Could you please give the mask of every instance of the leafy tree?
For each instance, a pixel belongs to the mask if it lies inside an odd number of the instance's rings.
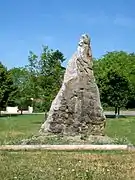
[[[38,110],[45,111],[49,110],[52,101],[56,95],[61,85],[63,76],[65,69],[61,64],[65,59],[62,53],[58,50],[53,50],[48,48],[48,46],[43,46],[43,48],[40,56],[38,56],[32,52],[30,51],[28,58],[29,63],[28,64],[25,68],[14,68],[10,70],[14,84],[17,88],[17,93],[14,99],[15,104],[16,104],[22,109],[31,101],[29,101],[32,97],[33,101],[31,103],[33,102],[34,109],[40,111]]]
[[[104,90],[104,94],[106,94],[105,98],[107,103],[112,107],[115,107],[115,114],[117,114],[117,111],[119,116],[120,110],[121,107],[125,107],[128,101],[128,96],[130,92],[130,85],[126,77],[122,76],[117,72],[113,70],[112,69],[109,73],[108,71],[107,77],[107,81],[105,82],[104,83],[106,87],[105,92]]]
[[[43,52],[41,56],[41,71],[40,82],[40,86],[43,91],[44,104],[45,108],[45,109],[49,110],[50,105],[52,101],[56,95],[61,85],[65,68],[64,69],[61,65],[61,63],[65,60],[63,54],[57,50],[58,51],[49,51],[47,47],[44,47]]]
[[[122,103],[125,108],[125,106],[128,107],[129,105],[129,104],[133,107],[134,104],[135,106],[135,80],[134,82],[135,76],[135,54],[133,53],[129,53],[122,51],[112,51],[114,52],[109,52],[107,53],[101,58],[97,60],[94,60],[94,71],[97,83],[99,87],[101,95],[101,100],[103,104],[103,105],[107,106],[111,106],[110,105],[109,101],[106,100],[107,96],[106,92],[106,88],[108,88],[108,84],[107,84],[109,72],[113,71],[114,72],[119,76],[124,78],[128,83],[130,87],[130,93],[128,93],[128,97],[125,99],[129,99],[125,101],[125,105]],[[113,73],[111,73],[112,77],[113,78],[114,78]],[[126,95],[127,91],[125,89],[125,97]],[[117,85],[116,83],[115,85]]]
[[[61,65],[62,63],[65,59],[62,53],[58,50],[53,50],[48,48],[48,46],[43,46],[42,52],[40,56],[39,57],[32,52],[30,52],[29,59],[29,64],[27,67],[27,68],[30,73],[30,77],[31,89],[33,96],[35,104],[35,106],[41,104],[42,108],[42,110],[44,110],[48,111],[50,107],[52,101],[56,95],[61,85],[65,68]]]
[[[27,109],[27,106],[30,105],[30,97],[31,99],[29,91],[30,90],[29,79],[29,72],[24,68],[12,68],[14,69],[10,69],[10,73],[13,81],[14,87],[16,87],[16,92],[12,98],[10,98],[10,104],[13,106],[17,105],[21,111],[21,115],[23,113],[23,109]],[[29,101],[29,105],[28,103]]]
[[[5,66],[2,65],[2,63],[0,63],[0,113],[2,109],[5,108],[8,102],[9,98],[11,98],[16,90],[16,88],[14,87],[10,72],[9,73]]]

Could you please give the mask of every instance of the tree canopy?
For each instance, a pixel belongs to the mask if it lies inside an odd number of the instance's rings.
[[[0,111],[4,108],[5,108],[8,103],[9,99],[15,94],[16,90],[15,86],[13,84],[12,77],[10,73],[4,65],[2,65],[1,61],[0,64]]]
[[[65,69],[62,64],[65,60],[63,53],[58,50],[52,50],[47,46],[43,46],[40,56],[31,51],[30,50],[28,58],[28,64],[24,67],[15,67],[9,70],[4,66],[0,62],[0,107],[3,108],[7,105],[15,106],[16,105],[23,109],[27,108],[28,104],[34,106],[34,111],[48,111],[50,107],[52,101],[56,95],[59,90],[61,86]],[[135,108],[135,53],[128,53],[124,51],[114,51],[112,52],[108,52],[100,58],[98,59],[93,58],[94,70],[96,81],[98,85],[100,92],[101,101],[104,108],[110,107],[121,108]]]
[[[15,84],[13,85],[18,87],[15,103],[21,107],[22,109],[25,106],[31,105],[33,103],[35,110],[42,111],[49,110],[52,101],[56,95],[61,85],[65,68],[61,65],[64,60],[65,60],[64,56],[59,50],[55,50],[55,51],[51,49],[50,50],[48,46],[43,46],[40,56],[38,56],[31,51],[30,52],[28,58],[28,64],[23,68],[14,68],[10,70],[10,71],[12,75],[12,79],[14,83]],[[31,102],[31,99],[33,99],[33,102]]]
[[[128,107],[129,104],[134,104],[135,98],[135,80],[134,82],[135,76],[135,54],[133,53],[129,53],[122,51],[112,51],[114,52],[109,52],[106,54],[101,58],[94,61],[94,71],[97,83],[99,87],[101,95],[101,100],[104,105],[104,106],[123,107]]]

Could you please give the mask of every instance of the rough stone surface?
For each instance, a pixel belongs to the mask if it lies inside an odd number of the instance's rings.
[[[80,135],[88,137],[90,135],[104,135],[105,120],[105,116],[101,107],[99,91],[94,77],[93,68],[92,55],[90,43],[90,39],[87,34],[83,34],[80,39],[77,50],[74,54],[72,58],[70,59],[66,69],[62,86],[58,93],[56,97],[53,101],[49,112],[47,118],[44,123],[41,127],[40,132],[48,133],[54,133],[58,134],[58,133],[70,136]]]

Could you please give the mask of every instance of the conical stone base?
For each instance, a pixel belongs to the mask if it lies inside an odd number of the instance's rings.
[[[46,133],[54,133],[72,136],[81,134],[86,136],[93,135],[103,135],[104,133],[105,121],[106,119],[101,106],[100,99],[99,91],[94,77],[92,66],[93,65],[92,58],[92,54],[90,44],[90,40],[87,34],[81,36],[81,38],[79,42],[77,50],[71,59],[70,59],[66,69],[62,86],[58,93],[56,97],[53,101],[47,118],[44,123],[41,127],[40,131]]]

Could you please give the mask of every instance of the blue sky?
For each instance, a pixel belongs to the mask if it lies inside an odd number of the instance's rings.
[[[135,51],[135,1],[133,0],[72,0],[11,0],[0,0],[0,61],[9,68],[16,66],[25,66],[28,62],[27,58],[30,50],[31,50],[37,54],[40,54],[42,45],[47,45],[51,48],[58,49],[63,52],[68,61],[76,49],[77,44],[81,34],[87,33],[91,36],[93,56],[97,58],[100,57],[108,51],[119,50],[124,50],[130,52]]]

